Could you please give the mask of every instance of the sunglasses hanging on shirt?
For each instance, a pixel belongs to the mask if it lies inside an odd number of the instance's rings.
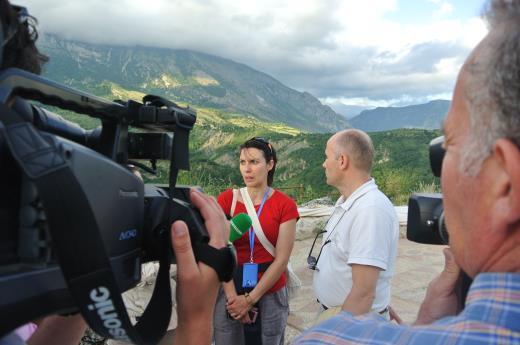
[[[310,250],[307,259],[308,268],[312,270],[320,271],[317,265],[320,257],[322,253],[324,247],[328,244],[332,242],[331,236],[336,229],[337,225],[339,224],[346,213],[345,209],[343,212],[330,232],[330,233],[325,241],[322,245],[319,252],[317,257],[312,256],[312,252],[315,244],[319,236],[327,232],[327,230],[323,230],[317,233]],[[333,213],[327,222],[328,225],[328,223],[334,214],[335,213]]]
[[[326,230],[321,230],[323,231],[318,232],[313,242],[308,255],[307,260],[308,268],[312,270],[320,270],[317,268],[317,264],[321,255],[323,248],[326,245],[332,241],[329,239],[326,240],[321,247],[317,257],[311,255],[316,242],[319,236],[326,232]]]

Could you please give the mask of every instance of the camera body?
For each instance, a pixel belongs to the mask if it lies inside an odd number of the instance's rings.
[[[442,201],[442,194],[438,193],[415,193],[410,196],[408,204],[407,235],[407,239],[418,243],[429,244],[448,244],[449,238],[444,219],[444,211]],[[432,140],[429,145],[429,154],[431,170],[434,176],[440,177],[445,150],[443,149],[444,137],[443,135]]]
[[[145,96],[142,102],[110,102],[18,69],[5,69],[0,74],[0,194],[0,274],[0,295],[7,297],[0,299],[0,336],[26,322],[50,314],[80,312],[94,330],[104,336],[140,344],[157,343],[166,330],[171,312],[169,265],[175,262],[170,240],[170,226],[176,219],[187,222],[196,258],[203,261],[215,269],[222,280],[229,280],[235,267],[236,259],[232,250],[216,250],[208,245],[209,238],[199,211],[190,204],[188,187],[176,188],[178,169],[189,170],[189,134],[196,120],[196,112],[155,96]],[[120,294],[140,282],[141,263],[153,260],[161,262],[153,297],[137,325],[131,325]],[[157,159],[170,160],[169,186],[146,185],[127,168],[133,159],[150,159],[153,168]],[[88,131],[46,110],[31,104],[28,99],[100,119],[102,127]],[[129,127],[139,128],[138,132],[130,132]]]
[[[417,243],[430,244],[448,244],[448,235],[444,220],[444,213],[442,201],[442,194],[438,193],[415,193],[409,198],[408,209],[407,232],[407,239]]]
[[[444,212],[442,194],[438,193],[415,193],[409,198],[408,209],[407,234],[407,239],[418,243],[438,245],[449,245],[449,237],[444,219]],[[431,169],[434,176],[439,177],[441,176],[442,167],[445,151],[443,147],[444,141],[444,136],[440,136],[432,140],[429,145],[429,154]],[[466,297],[470,287],[472,280],[465,272],[461,271],[458,289],[459,301],[458,301],[460,309],[464,308]]]

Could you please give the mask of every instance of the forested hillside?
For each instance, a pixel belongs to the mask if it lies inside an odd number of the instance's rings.
[[[56,36],[45,36],[41,44],[43,49],[52,59],[46,67],[45,76],[68,85],[110,99],[132,99],[140,101],[146,93],[158,94],[184,105],[189,104],[198,111],[198,118],[190,140],[192,171],[180,173],[179,183],[199,185],[209,193],[216,194],[229,186],[242,184],[238,168],[238,146],[248,138],[261,136],[271,141],[278,152],[279,161],[276,171],[275,186],[281,188],[300,202],[327,195],[337,197],[337,192],[326,185],[322,165],[326,142],[331,132],[348,127],[348,123],[309,94],[292,90],[267,75],[232,61],[194,52],[142,47],[117,47],[89,44],[64,40]],[[381,188],[397,204],[405,204],[410,193],[438,183],[430,173],[426,144],[440,132],[425,130],[397,130],[371,133],[376,149],[376,161],[373,174]],[[97,120],[75,114],[59,112],[87,129],[98,126]],[[159,176],[144,175],[146,182],[163,183],[167,182],[166,163],[161,163]]]
[[[213,195],[230,186],[242,184],[238,168],[238,146],[246,140],[254,136],[261,136],[272,142],[278,153],[279,162],[276,171],[275,186],[281,188],[300,202],[327,195],[337,198],[337,192],[325,184],[325,175],[322,167],[325,146],[330,134],[324,133],[307,133],[283,124],[269,123],[244,115],[237,114],[231,115],[216,109],[197,107],[198,117],[190,138],[191,158],[191,172],[181,172],[178,183],[198,185]],[[376,153],[373,175],[382,190],[397,204],[406,204],[409,193],[439,182],[430,173],[428,157],[428,144],[430,140],[439,135],[440,131],[412,129],[400,129],[398,130],[369,133],[373,139]],[[86,128],[93,128],[99,125],[98,121],[87,116],[60,112],[67,118],[78,123]],[[117,88],[112,90],[108,98],[139,98],[143,95],[136,92]],[[147,182],[167,183],[166,163],[161,163],[159,176],[144,175]]]

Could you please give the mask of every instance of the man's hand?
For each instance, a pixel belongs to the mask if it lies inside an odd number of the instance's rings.
[[[394,321],[398,324],[403,324],[403,322],[401,318],[394,309],[390,306],[388,306],[389,316],[390,317],[390,321]]]
[[[196,263],[187,226],[183,221],[176,221],[172,226],[171,230],[173,247],[176,258],[178,271],[177,278],[178,278],[176,294],[177,303],[178,325],[175,334],[175,344],[210,344],[212,331],[214,308],[220,283],[216,272],[210,267],[201,262]],[[216,200],[193,189],[190,191],[191,203],[200,210],[210,237],[210,245],[218,249],[226,245],[229,234],[229,226],[226,226],[226,218]]]
[[[427,325],[432,323],[437,320],[447,316],[456,315],[459,311],[459,303],[457,295],[458,284],[461,271],[459,266],[456,263],[453,255],[450,249],[446,248],[443,252],[445,256],[445,265],[444,269],[435,279],[431,281],[428,287],[425,298],[420,308],[415,325]]]

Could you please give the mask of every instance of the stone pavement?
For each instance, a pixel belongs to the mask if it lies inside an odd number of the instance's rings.
[[[421,302],[423,300],[428,283],[443,269],[444,259],[442,252],[443,246],[417,244],[402,238],[399,240],[398,255],[396,265],[396,273],[392,282],[392,297],[391,304],[406,324],[414,321]],[[303,240],[296,241],[291,258],[292,266],[302,281],[303,286],[295,297],[290,302],[291,313],[288,320],[285,343],[288,344],[299,334],[313,324],[319,308],[312,289],[312,271],[306,267],[306,258],[314,237]]]

